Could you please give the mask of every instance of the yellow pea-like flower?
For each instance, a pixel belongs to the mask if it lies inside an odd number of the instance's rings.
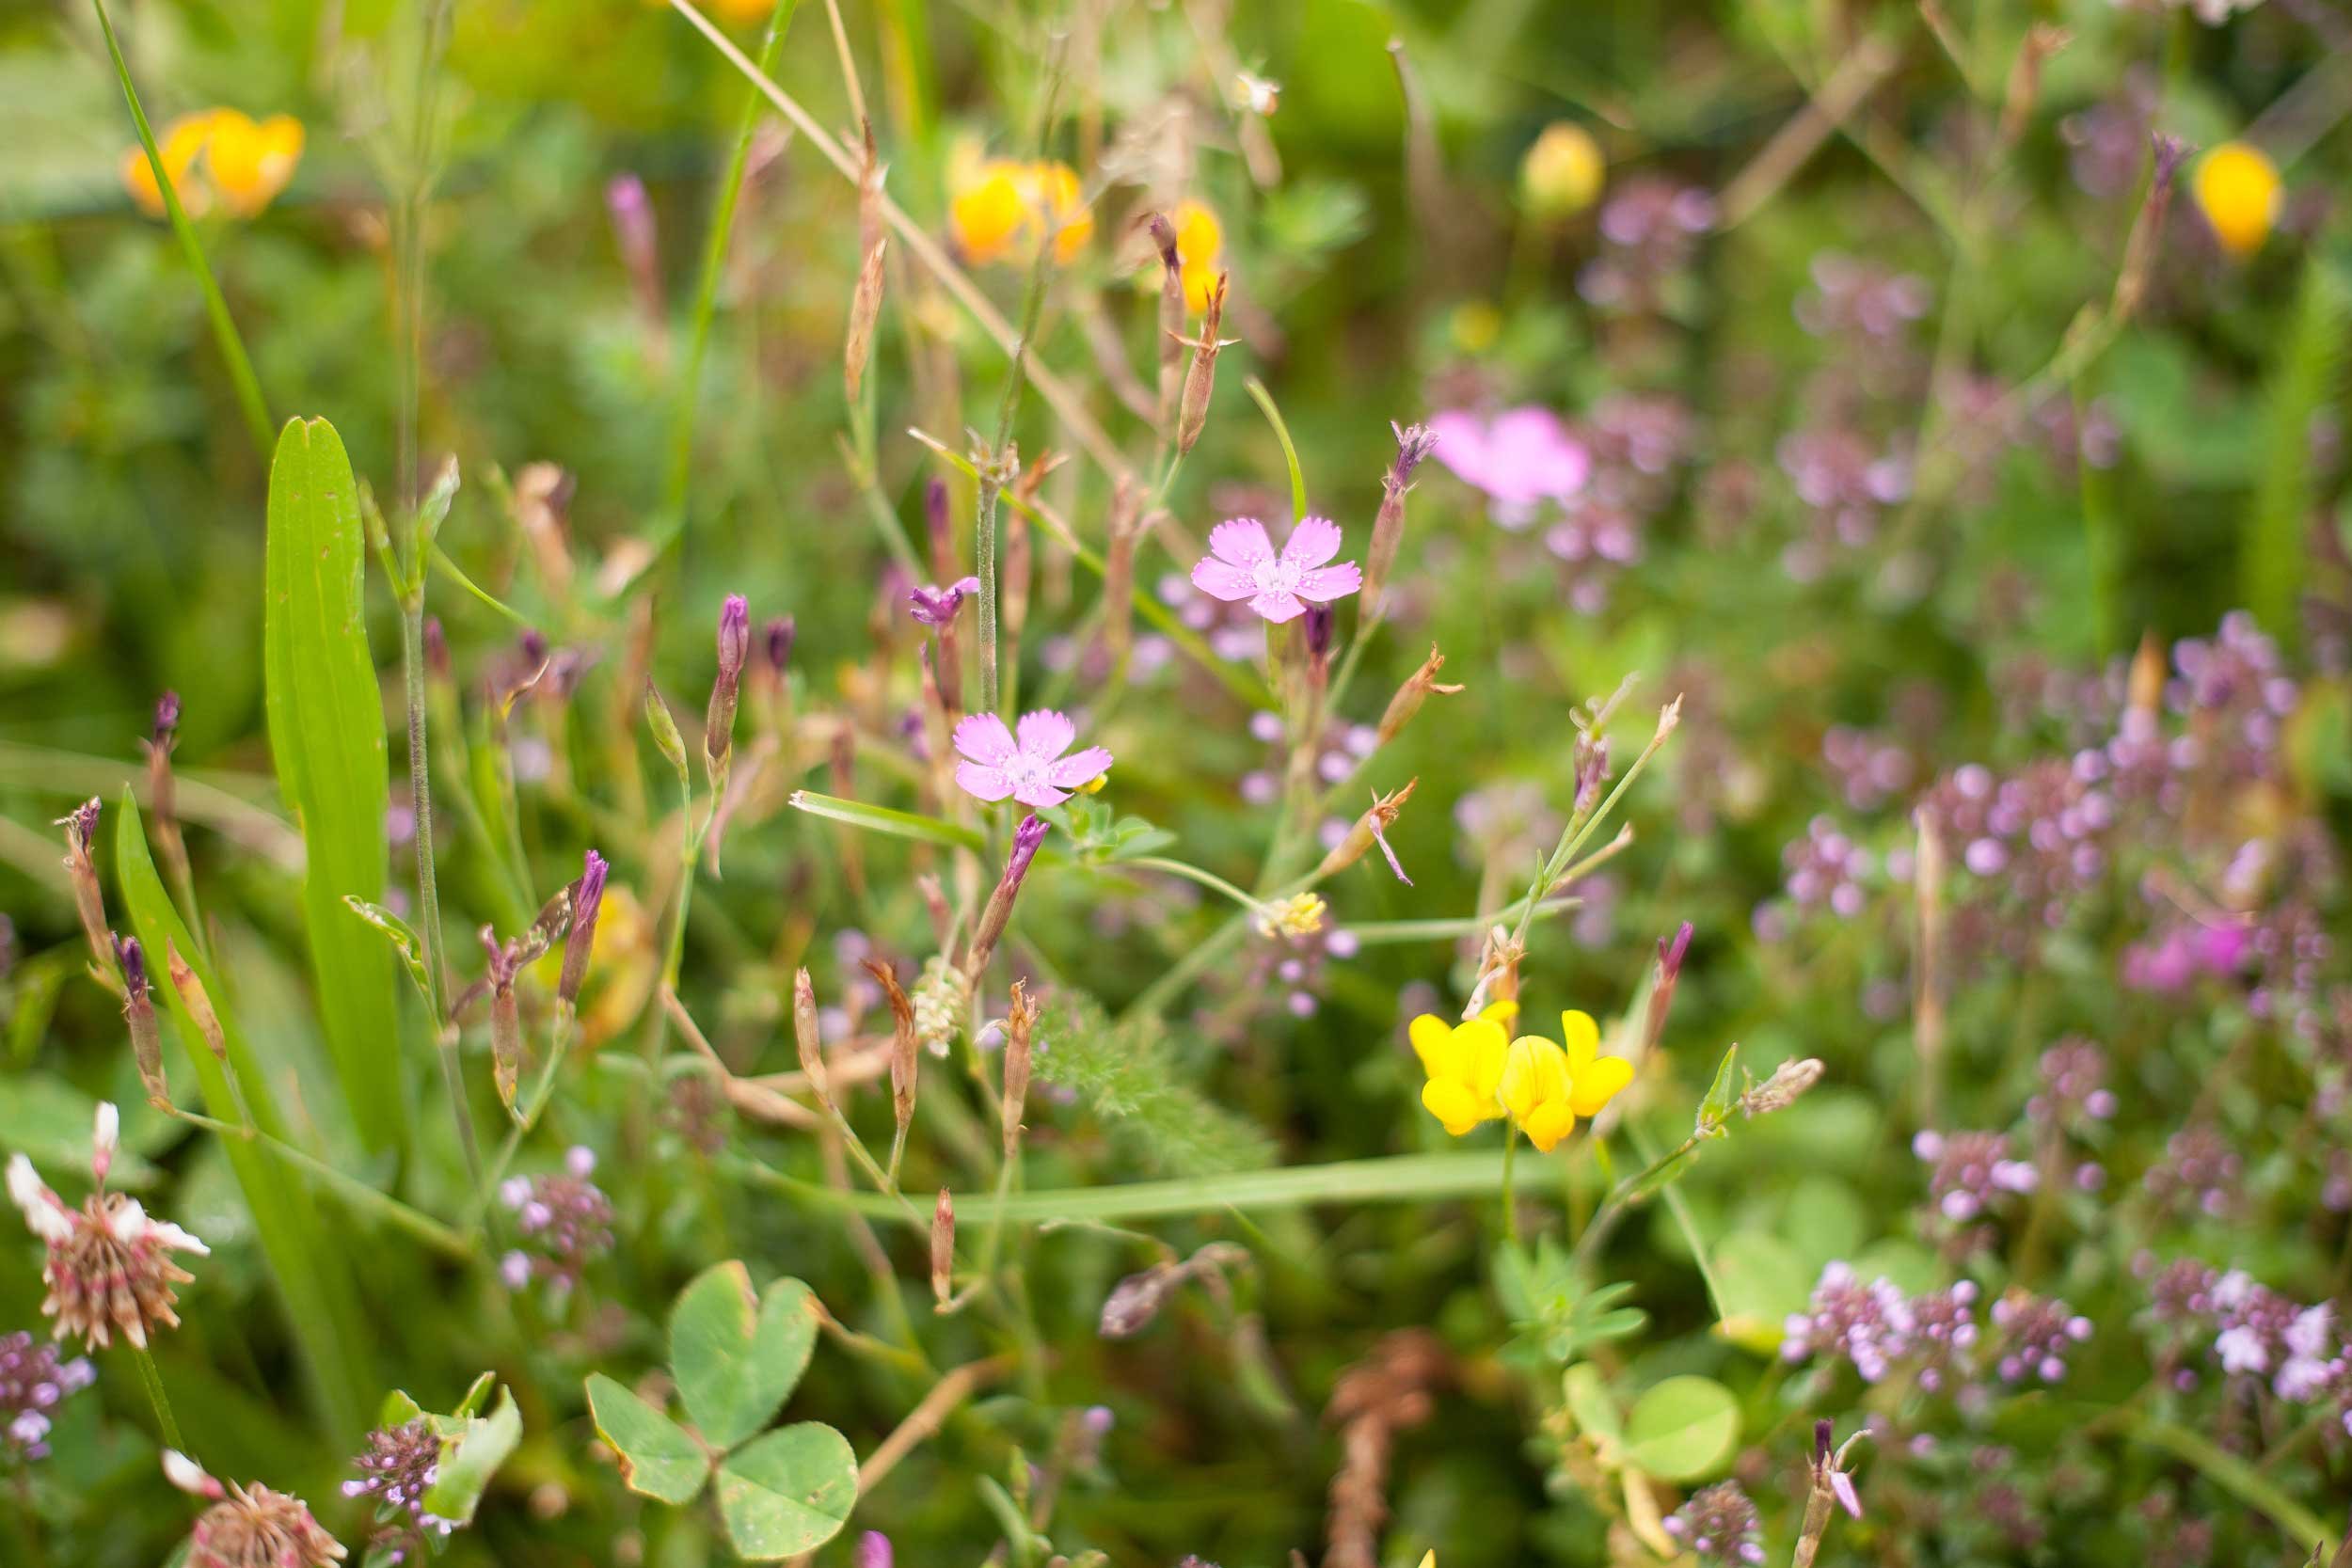
[[[1531,214],[1541,218],[1565,218],[1590,208],[1600,193],[1606,175],[1606,158],[1597,141],[1581,126],[1564,120],[1548,125],[1526,153],[1519,171],[1522,203]]]
[[[178,118],[166,127],[156,145],[165,169],[183,210],[193,218],[209,208],[210,193],[200,182],[190,180],[189,173],[211,136],[218,111],[205,111]],[[142,146],[134,146],[122,155],[119,166],[122,182],[138,208],[150,217],[164,218],[167,210],[152,166]]]
[[[2200,161],[2193,178],[2193,197],[2219,243],[2233,257],[2243,260],[2260,249],[2271,230],[2280,206],[2281,180],[2274,163],[2259,150],[2240,141],[2217,146]]]
[[[1028,214],[1010,164],[993,163],[984,166],[974,182],[958,190],[950,201],[949,225],[958,249],[974,264],[986,264],[1008,256]]]
[[[1541,1037],[1526,1036],[1511,1041],[1499,1086],[1499,1098],[1512,1120],[1539,1151],[1549,1153],[1573,1130],[1576,1120],[1568,1059],[1561,1046]]]
[[[1597,1114],[1632,1080],[1633,1064],[1623,1057],[1598,1055],[1599,1035],[1597,1025],[1588,1013],[1568,1009],[1561,1015],[1565,1055],[1571,1085],[1569,1103],[1576,1115],[1589,1118]]]
[[[1498,1003],[1470,1020],[1453,1024],[1435,1015],[1419,1015],[1408,1025],[1408,1038],[1428,1077],[1422,1095],[1422,1102],[1453,1136],[1461,1136],[1503,1113],[1498,1100],[1508,1047],[1503,1026],[1517,1014],[1516,1003]]]
[[[1074,170],[1060,163],[1024,164],[1007,160],[989,160],[966,171],[956,181],[948,215],[950,230],[959,251],[974,264],[984,264],[1023,255],[1033,256],[1042,229],[1051,228],[1054,261],[1064,265],[1076,259],[1094,234],[1094,220]]]
[[[260,122],[234,109],[221,109],[215,112],[205,157],[213,179],[230,208],[240,216],[250,218],[265,209],[291,181],[306,143],[302,122],[281,113]]]
[[[1188,311],[1196,315],[1204,311],[1220,270],[1218,263],[1222,245],[1222,226],[1211,208],[1188,198],[1178,203],[1171,215],[1176,232],[1176,249],[1181,262],[1180,275]]]

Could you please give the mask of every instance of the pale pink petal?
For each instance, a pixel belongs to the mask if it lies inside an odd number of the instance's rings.
[[[1314,602],[1323,603],[1356,593],[1360,587],[1360,569],[1357,563],[1351,562],[1315,569],[1304,574],[1297,588],[1298,595]]]
[[[1056,787],[1073,790],[1090,783],[1108,769],[1113,760],[1112,753],[1104,747],[1094,745],[1055,763],[1046,772],[1047,781]]]
[[[1059,805],[1071,798],[1068,792],[1055,788],[1041,780],[1028,784],[1016,797],[1022,803],[1038,811]]]
[[[1428,431],[1438,439],[1434,455],[1449,469],[1470,483],[1483,487],[1483,475],[1488,460],[1488,443],[1485,422],[1474,414],[1461,409],[1438,412],[1427,422]]]
[[[1015,747],[1013,736],[1000,718],[993,714],[975,713],[962,718],[952,734],[955,750],[974,762],[993,768],[1001,766],[1014,754]],[[990,799],[1003,799],[1001,793]]]
[[[1075,726],[1064,714],[1053,710],[1039,710],[1024,715],[1018,721],[1019,752],[1032,758],[1048,761],[1058,756],[1072,745],[1075,737]]]
[[[1282,548],[1281,558],[1285,562],[1301,567],[1320,566],[1336,555],[1343,542],[1343,532],[1337,524],[1322,516],[1309,515],[1299,520]]]
[[[1282,624],[1305,613],[1306,606],[1298,597],[1287,593],[1265,592],[1258,594],[1250,600],[1250,608],[1270,623]]]
[[[980,800],[993,802],[1004,800],[1012,794],[1013,786],[1009,775],[1002,769],[967,761],[957,764],[956,779],[960,787]]]
[[[1235,566],[1247,568],[1272,558],[1275,552],[1263,523],[1251,517],[1227,519],[1213,528],[1209,536],[1209,547],[1214,556]]]
[[[1219,600],[1233,602],[1250,597],[1257,591],[1253,578],[1247,570],[1212,557],[1205,557],[1192,569],[1191,581],[1200,590]]]

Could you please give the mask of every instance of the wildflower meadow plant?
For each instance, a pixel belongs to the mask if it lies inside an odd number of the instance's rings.
[[[2318,3],[1739,8],[1417,6],[1375,27],[1360,8],[776,3],[177,7],[80,0],[0,45],[0,1153],[23,1231],[0,1250],[0,1560],[62,1568],[998,1563],[1007,1567],[2343,1563],[2352,1455],[2352,511],[2346,508],[2346,26]]]

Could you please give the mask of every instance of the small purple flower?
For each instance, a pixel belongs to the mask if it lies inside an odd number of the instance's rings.
[[[1016,735],[994,714],[971,714],[959,721],[952,743],[964,759],[956,768],[958,784],[979,800],[993,802],[1011,798],[1037,811],[1061,804],[1076,790],[1103,775],[1113,763],[1112,752],[1099,745],[1064,756],[1075,738],[1075,726],[1063,713],[1041,709],[1020,717]]]
[[[373,1498],[379,1526],[369,1544],[384,1554],[384,1561],[394,1564],[423,1560],[432,1544],[448,1536],[456,1527],[455,1522],[438,1517],[424,1509],[423,1498],[437,1479],[441,1442],[429,1422],[421,1418],[370,1433],[366,1449],[353,1461],[359,1478],[344,1481],[341,1490],[347,1498]]]
[[[2093,1326],[2087,1318],[2074,1314],[2065,1302],[2016,1293],[1994,1303],[1990,1316],[2002,1336],[1996,1369],[2003,1383],[2015,1384],[2034,1379],[2048,1385],[2061,1381],[2068,1369],[2067,1358],[2074,1346],[2090,1338]]]
[[[1343,545],[1341,527],[1327,518],[1311,515],[1299,519],[1278,555],[1263,524],[1252,517],[1231,518],[1214,527],[1209,537],[1210,554],[1194,566],[1190,581],[1204,593],[1226,602],[1248,601],[1249,607],[1269,623],[1282,624],[1306,613],[1310,602],[1320,604],[1358,592],[1361,581],[1359,567],[1352,562],[1327,565]]]
[[[2039,1172],[2030,1163],[2010,1158],[2007,1134],[1988,1132],[1960,1132],[1947,1135],[1925,1130],[1914,1136],[1913,1150],[1922,1162],[1931,1164],[1931,1195],[1939,1212],[1947,1219],[1962,1224],[1984,1212],[2004,1196],[2032,1192],[2038,1182]]]
[[[31,1333],[17,1331],[0,1337],[0,1465],[40,1459],[48,1453],[47,1438],[52,1425],[50,1413],[67,1397],[92,1383],[96,1375],[87,1358],[64,1359],[56,1344],[36,1342]]]
[[[1764,1560],[1757,1510],[1737,1481],[1726,1481],[1700,1490],[1662,1523],[1666,1533],[1687,1546],[1703,1564],[1760,1564]]]
[[[893,1568],[894,1555],[892,1544],[888,1537],[878,1531],[866,1531],[858,1540],[854,1554],[855,1568]]]
[[[934,627],[946,626],[954,620],[964,599],[978,593],[981,585],[977,576],[968,576],[944,587],[914,587],[908,594],[912,615],[918,623]]]
[[[1561,417],[1537,405],[1503,410],[1489,420],[1467,410],[1447,410],[1433,417],[1427,426],[1438,461],[1463,481],[1490,497],[1493,519],[1504,528],[1520,529],[1532,524],[1542,503],[1563,501],[1583,489],[1594,467],[1587,448],[1570,434]]]
[[[1787,1318],[1781,1354],[1791,1363],[1818,1356],[1850,1359],[1866,1384],[1879,1382],[1908,1349],[1915,1323],[1911,1306],[1892,1283],[1882,1276],[1864,1284],[1846,1261],[1833,1261],[1825,1267],[1805,1311]]]

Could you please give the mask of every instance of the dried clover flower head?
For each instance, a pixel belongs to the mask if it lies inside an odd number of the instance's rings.
[[[174,1250],[207,1256],[205,1243],[177,1225],[150,1218],[138,1201],[103,1187],[119,1138],[119,1116],[112,1104],[102,1104],[97,1112],[92,1169],[98,1186],[78,1211],[68,1207],[20,1152],[7,1166],[7,1189],[33,1232],[48,1246],[42,1278],[50,1291],[41,1307],[59,1340],[79,1335],[89,1347],[104,1348],[118,1331],[134,1345],[144,1348],[153,1326],[178,1326],[175,1286],[193,1278],[170,1259]]]
[[[213,1501],[190,1531],[187,1568],[324,1568],[345,1560],[345,1549],[317,1524],[306,1502],[261,1484],[221,1483],[183,1454],[167,1449],[162,1457],[166,1476],[178,1489]]]

